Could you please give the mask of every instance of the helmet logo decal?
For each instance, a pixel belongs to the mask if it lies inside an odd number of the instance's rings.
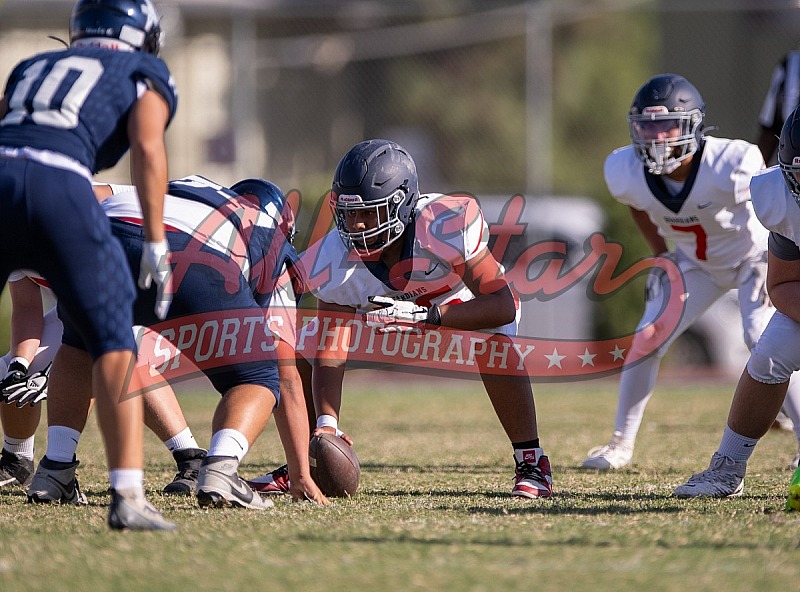
[[[360,195],[356,195],[340,194],[337,199],[337,203],[344,204],[359,204],[364,203]]]
[[[642,114],[668,114],[669,110],[665,106],[661,105],[655,106],[647,106],[642,109]]]

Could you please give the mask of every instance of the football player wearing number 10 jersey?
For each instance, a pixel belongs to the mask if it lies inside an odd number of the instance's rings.
[[[651,354],[623,369],[618,394],[618,407],[612,439],[607,445],[591,449],[581,467],[603,470],[618,469],[631,464],[635,440],[648,401],[654,390],[661,360],[671,344],[715,302],[731,289],[737,288],[745,343],[752,350],[774,312],[766,293],[767,231],[756,218],[750,199],[750,178],[765,167],[759,148],[744,141],[704,136],[704,102],[698,90],[686,78],[673,74],[661,74],[649,79],[635,95],[628,117],[632,145],[615,150],[606,159],[604,171],[608,189],[616,200],[629,207],[634,221],[654,255],[671,258],[681,271],[685,285],[682,320],[671,336],[661,335],[658,316],[663,303],[661,297],[669,288],[665,274],[654,272],[647,280],[644,312],[630,353],[651,351],[648,342],[663,344]],[[783,407],[800,439],[800,390],[792,384]],[[675,246],[670,252],[668,242]]]
[[[142,206],[145,237],[139,284],[146,289],[154,280],[160,290],[155,312],[163,319],[170,302],[168,250],[163,223],[163,203],[168,177],[164,132],[175,112],[177,100],[169,70],[157,56],[160,44],[159,16],[149,0],[80,0],[72,7],[69,48],[41,53],[19,63],[11,72],[0,101],[0,288],[13,269],[30,269],[44,276],[59,299],[59,318],[70,320],[79,330],[80,338],[93,363],[93,383],[99,422],[104,436],[113,494],[107,523],[114,529],[174,529],[144,498],[143,483],[142,398],[124,397],[126,377],[136,349],[132,331],[135,289],[120,242],[112,236],[110,223],[96,200],[91,183],[93,174],[114,165],[131,148],[131,174]],[[77,485],[64,475],[74,474],[75,462],[46,465],[54,481],[62,487],[61,503],[76,503]],[[69,371],[63,359],[68,346],[62,347],[54,359],[49,398],[69,400],[71,394],[59,388],[58,372]]]

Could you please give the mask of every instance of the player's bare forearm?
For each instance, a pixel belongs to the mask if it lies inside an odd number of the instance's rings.
[[[284,364],[279,367],[280,377],[281,401],[275,412],[275,420],[286,457],[289,471],[290,492],[294,500],[299,501],[307,498],[324,505],[328,503],[311,479],[308,455],[308,446],[310,434],[301,379],[295,365]],[[285,342],[279,342],[279,356],[283,356],[293,353]]]
[[[343,360],[327,360],[316,358],[313,365],[312,389],[315,407],[318,416],[323,415],[329,415],[338,419],[341,405],[342,393],[342,387],[344,376],[345,364]]]
[[[498,327],[513,322],[516,315],[516,309],[513,296],[510,289],[506,287],[492,294],[480,295],[470,301],[449,305],[445,304],[439,306],[442,322],[442,326],[465,330],[477,330]]]
[[[143,227],[147,242],[159,242],[165,239],[163,224],[163,200],[167,189],[168,175],[167,156],[164,135],[168,118],[168,110],[165,101],[153,91],[147,91],[134,106],[129,117],[128,130],[131,146],[131,178],[137,189],[143,216]]]
[[[658,232],[657,226],[651,221],[649,216],[646,212],[629,207],[629,210],[634,222],[651,250],[653,255],[658,255],[668,251],[668,246],[665,240]]]

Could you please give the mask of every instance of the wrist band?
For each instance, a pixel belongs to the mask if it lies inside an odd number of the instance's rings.
[[[337,418],[326,414],[318,416],[316,426],[317,428],[330,427],[336,429],[338,428],[338,422]]]
[[[441,326],[441,315],[440,310],[437,304],[433,304],[428,310],[427,316],[426,323],[430,325]]]

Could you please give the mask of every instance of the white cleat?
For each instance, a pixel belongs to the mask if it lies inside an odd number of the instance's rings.
[[[610,442],[606,445],[593,448],[588,452],[588,457],[581,463],[581,468],[602,470],[619,469],[632,464],[633,448],[633,443],[623,442],[620,432],[615,432]]]
[[[718,498],[724,498],[740,496],[743,492],[746,469],[746,461],[737,461],[715,452],[712,457],[709,467],[704,471],[694,475],[684,484],[674,489],[673,496],[683,498],[703,497]]]

